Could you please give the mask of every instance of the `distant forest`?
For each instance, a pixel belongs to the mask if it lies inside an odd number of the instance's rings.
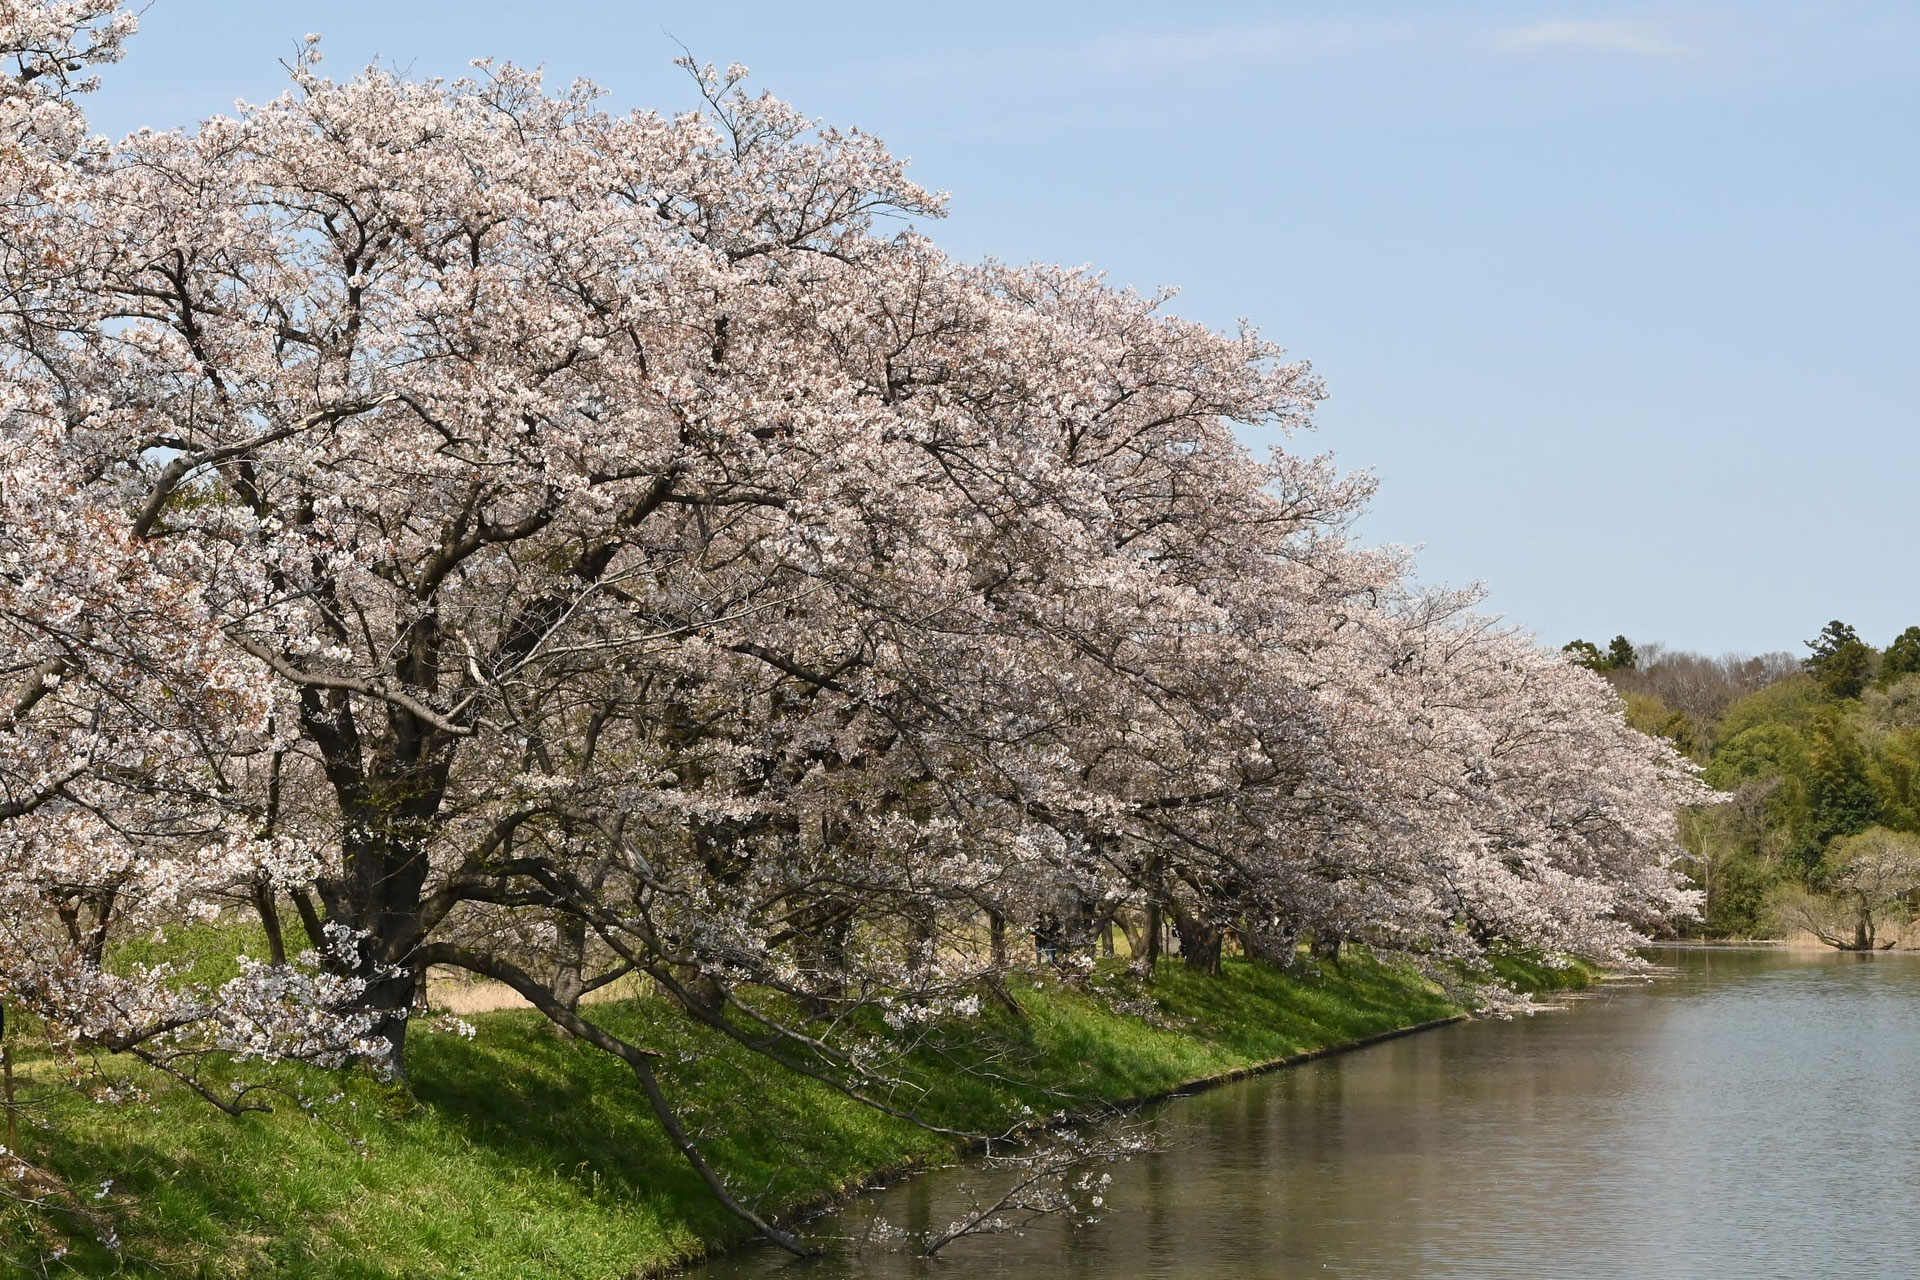
[[[1711,937],[1759,937],[1805,929],[1832,946],[1862,950],[1888,947],[1920,903],[1920,626],[1909,627],[1880,650],[1863,641],[1853,627],[1836,619],[1806,645],[1808,653],[1710,657],[1616,637],[1605,648],[1581,639],[1564,646],[1569,655],[1608,678],[1622,695],[1633,727],[1667,738],[1702,766],[1706,781],[1729,796],[1725,803],[1683,813],[1682,836],[1695,857],[1693,875],[1705,895],[1702,929]]]

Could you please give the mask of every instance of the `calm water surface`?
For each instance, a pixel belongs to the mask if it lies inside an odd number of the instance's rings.
[[[870,1248],[798,1264],[773,1251],[750,1252],[698,1272],[708,1280],[781,1276],[788,1280],[849,1280],[903,1276],[1237,1279],[1245,1277],[1920,1277],[1920,955],[1673,949],[1652,954],[1673,971],[1649,984],[1611,988],[1562,1012],[1447,1027],[1168,1104],[1154,1119],[1169,1149],[1116,1169],[1104,1220],[1077,1230],[1050,1220],[1017,1235],[964,1238],[930,1263]],[[857,1233],[874,1213],[908,1229],[945,1226],[986,1182],[975,1172],[950,1169],[864,1199],[815,1231]]]

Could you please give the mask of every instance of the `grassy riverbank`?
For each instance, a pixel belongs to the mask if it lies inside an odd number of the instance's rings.
[[[117,1225],[124,1247],[116,1256],[77,1230],[57,1273],[374,1280],[535,1276],[600,1280],[658,1272],[741,1234],[664,1140],[621,1064],[555,1034],[536,1014],[513,1011],[475,1016],[476,1036],[415,1032],[412,1095],[368,1079],[280,1069],[274,1079],[287,1090],[328,1100],[230,1120],[193,1096],[112,1065],[113,1075],[152,1091],[146,1103],[99,1106],[29,1063],[30,1096],[47,1126],[24,1132],[22,1146],[84,1195],[113,1180],[98,1204]],[[1216,980],[1168,964],[1150,990],[1112,973],[1084,992],[1047,981],[1019,986],[1020,1020],[1003,1011],[934,1038],[945,1053],[992,1063],[992,1076],[956,1072],[931,1051],[916,1060],[930,1092],[922,1111],[964,1128],[1003,1129],[1029,1107],[1041,1113],[1166,1092],[1184,1083],[1458,1013],[1440,989],[1411,972],[1355,953],[1319,974],[1288,974],[1233,960]],[[764,1209],[820,1201],[887,1169],[946,1158],[944,1141],[769,1066],[696,1027],[660,1000],[596,1006],[596,1016],[636,1041],[667,1050],[661,1076],[738,1192]],[[1508,980],[1533,989],[1588,981],[1588,972],[1504,963]],[[19,1258],[32,1248],[19,1218],[6,1219],[0,1250]]]

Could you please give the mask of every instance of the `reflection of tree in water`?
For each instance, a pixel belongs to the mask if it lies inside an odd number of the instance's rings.
[[[1013,1150],[986,1154],[970,1172],[977,1176],[958,1185],[962,1206],[953,1219],[936,1228],[930,1191],[924,1180],[917,1180],[908,1189],[904,1224],[896,1225],[877,1215],[870,1219],[859,1243],[933,1258],[966,1236],[1017,1233],[1046,1218],[1062,1218],[1076,1228],[1097,1224],[1103,1218],[1112,1175],[1105,1166],[1130,1161],[1136,1156],[1162,1149],[1151,1122],[1137,1124],[1063,1128],[1042,1134]]]

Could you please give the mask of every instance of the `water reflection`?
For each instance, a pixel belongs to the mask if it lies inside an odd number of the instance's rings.
[[[1654,984],[1612,988],[1564,1013],[1452,1026],[1184,1100],[1161,1109],[1155,1121],[1171,1148],[1116,1170],[1106,1219],[1085,1230],[1043,1222],[1022,1235],[963,1239],[933,1264],[872,1249],[794,1266],[789,1280],[835,1280],[940,1274],[986,1277],[1693,1277],[1920,1276],[1920,956],[1713,949],[1657,952],[1670,971]],[[914,1180],[852,1207],[836,1228],[854,1232],[871,1213],[914,1231],[950,1222],[978,1174],[953,1170]],[[755,1252],[707,1267],[708,1279],[778,1275],[792,1265],[775,1252]]]

